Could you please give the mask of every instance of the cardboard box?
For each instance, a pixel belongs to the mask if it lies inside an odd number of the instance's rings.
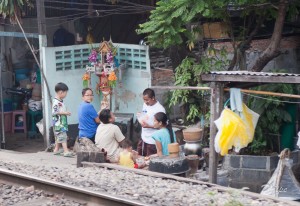
[[[202,25],[203,29],[203,32],[204,38],[214,39],[218,39],[229,38],[228,32],[228,28],[226,24],[223,22],[214,22],[212,23],[205,23]]]

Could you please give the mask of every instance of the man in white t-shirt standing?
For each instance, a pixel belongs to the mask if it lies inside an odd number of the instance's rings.
[[[144,90],[143,94],[143,98],[144,102],[142,111],[143,119],[146,121],[140,121],[142,128],[141,139],[138,144],[137,148],[138,152],[139,155],[146,156],[152,155],[157,153],[156,148],[155,141],[152,137],[152,135],[157,129],[154,128],[154,115],[159,112],[163,112],[166,113],[165,108],[157,101],[155,97],[155,93],[152,89],[148,88]]]

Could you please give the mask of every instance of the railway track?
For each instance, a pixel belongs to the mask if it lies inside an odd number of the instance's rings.
[[[127,205],[212,205],[216,206],[223,205],[238,205],[232,203],[237,202],[244,203],[239,205],[247,205],[263,206],[267,205],[286,206],[295,206],[300,203],[260,195],[255,193],[224,187],[187,178],[147,171],[122,167],[118,165],[103,163],[89,163],[83,162],[84,167],[75,169],[68,170],[52,169],[44,167],[36,167],[23,164],[4,163],[0,164],[0,187],[2,183],[11,185],[34,186],[34,189],[46,191],[50,193],[60,195],[64,194],[64,198],[79,202],[82,205],[94,206],[95,205]],[[18,206],[35,206],[40,204],[18,204]],[[60,178],[49,177],[55,172]],[[104,187],[107,190],[98,190]],[[1,193],[0,196],[0,205],[2,206],[1,201]]]
[[[60,195],[64,194],[64,197],[70,199],[77,201],[85,205],[90,206],[107,205],[111,206],[128,205],[146,205],[146,204],[133,200],[128,200],[118,197],[106,194],[99,192],[95,192],[87,190],[83,188],[76,187],[71,185],[64,184],[57,182],[46,180],[36,177],[11,171],[4,169],[0,168],[0,183],[11,185],[26,186],[33,186],[34,188],[55,194]],[[32,206],[34,205],[23,202],[25,203],[19,205],[23,205],[27,204]],[[3,205],[0,203],[1,206]]]

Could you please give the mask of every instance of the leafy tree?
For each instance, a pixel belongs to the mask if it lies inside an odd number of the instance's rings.
[[[250,96],[248,103],[250,108],[260,114],[260,116],[255,132],[255,136],[253,141],[248,148],[244,149],[241,153],[267,155],[269,151],[274,151],[275,144],[277,141],[279,148],[279,143],[273,136],[280,136],[281,129],[282,123],[292,122],[291,116],[286,110],[286,104],[281,100],[291,101],[291,99],[287,98],[270,97],[266,98],[257,98]],[[298,90],[297,86],[289,84],[272,84],[268,85],[265,85],[254,88],[257,90],[269,91],[283,93],[296,94]]]
[[[7,16],[12,20],[10,21],[15,22],[16,18],[21,16],[21,12],[22,8],[25,4],[31,6],[33,6],[31,0],[1,0],[0,3],[0,13],[5,19]]]
[[[208,54],[204,54],[198,63],[194,58],[188,57],[183,60],[181,64],[177,67],[175,75],[175,86],[206,86],[201,83],[200,78],[200,74],[207,72],[214,68],[214,70],[223,70],[228,65],[227,54],[224,48],[219,51],[218,52],[218,55],[209,55],[209,53],[213,53],[217,52],[214,48],[209,48]],[[171,106],[180,103],[184,113],[187,114],[185,119],[189,122],[194,122],[200,118],[198,117],[204,116],[207,120],[208,118],[210,104],[209,103],[210,92],[205,92],[198,90],[175,90],[169,100],[169,106]]]
[[[279,48],[284,22],[288,19],[298,14],[299,5],[299,0],[290,1],[284,0],[188,0],[162,0],[157,3],[156,9],[152,11],[148,22],[141,24],[138,33],[147,35],[148,43],[152,46],[164,49],[169,52],[175,70],[175,86],[202,86],[198,78],[201,73],[213,70],[232,70],[237,67],[242,70],[261,71],[269,61],[281,54]],[[204,22],[215,22],[215,20],[227,24],[228,32],[234,50],[233,56],[228,62],[223,59],[228,58],[224,50],[218,51],[208,46],[209,51],[206,54],[203,50],[196,55],[192,50],[197,43],[203,44],[204,40],[198,37],[202,34],[200,25]],[[287,120],[288,116],[284,110],[284,106],[280,104],[262,101],[264,110],[257,128],[255,138],[250,148],[252,153],[259,153],[264,149],[268,142],[265,137],[265,132],[278,134],[281,123]],[[209,109],[202,92],[194,91],[175,90],[170,100],[171,104],[175,104],[179,103],[183,107],[188,121],[195,121],[200,116],[208,113]],[[258,33],[265,23],[274,23],[274,28],[269,46],[267,48],[256,61],[251,68],[246,68],[245,52],[249,49],[253,39]],[[270,86],[269,89],[284,88],[281,84],[275,88]],[[206,55],[211,52],[218,55]],[[255,103],[261,106],[261,103],[257,102]],[[267,131],[262,129],[267,127]]]
[[[180,61],[192,54],[186,50],[186,44],[191,50],[197,41],[197,35],[199,35],[199,28],[195,27],[191,27],[191,23],[196,23],[202,21],[214,21],[216,20],[225,22],[228,26],[230,35],[234,49],[234,56],[231,60],[231,62],[227,69],[232,70],[235,66],[239,66],[245,69],[245,65],[238,65],[242,62],[245,62],[245,51],[249,48],[252,40],[266,20],[276,19],[270,45],[263,53],[250,70],[257,71],[261,71],[269,61],[281,54],[279,50],[279,45],[281,38],[282,30],[287,10],[291,16],[298,13],[296,5],[298,0],[293,1],[281,0],[276,0],[272,1],[266,0],[215,0],[211,1],[203,0],[162,0],[157,3],[156,9],[152,11],[148,22],[140,25],[139,33],[148,34],[147,38],[150,45],[161,48],[168,49],[181,47],[177,50],[184,51],[185,55],[179,55]],[[243,20],[244,26],[241,28],[235,28],[234,20],[238,12],[238,19]],[[179,60],[171,59],[177,62]]]

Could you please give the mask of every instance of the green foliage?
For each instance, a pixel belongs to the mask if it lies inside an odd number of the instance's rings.
[[[1,0],[0,3],[0,15],[1,13],[3,17],[10,16],[11,19],[14,19],[15,17],[15,15],[20,16],[21,12],[20,12],[22,7],[26,4],[32,6],[32,4],[31,0]]]
[[[249,147],[252,154],[264,154],[268,148],[272,149],[275,139],[269,138],[267,137],[274,136],[279,136],[281,127],[284,122],[291,122],[291,117],[285,109],[285,103],[281,102],[284,100],[291,100],[287,98],[281,98],[268,96],[267,99],[264,99],[252,97],[249,98],[249,107],[254,111],[260,114],[260,116],[255,132],[255,136],[253,141]],[[264,85],[254,89],[259,90],[291,94],[296,93],[296,87],[289,84],[272,84],[268,85]]]
[[[225,48],[218,50],[211,48],[208,50],[214,51],[210,53],[216,54],[210,56],[206,55],[202,57],[198,64],[195,59],[187,57],[182,62],[176,69],[175,76],[175,86],[207,86],[202,84],[200,80],[200,75],[207,72],[211,71],[211,69],[218,70],[223,70],[228,65],[227,54]],[[206,92],[199,90],[175,90],[172,94],[169,105],[170,107],[174,105],[179,103],[183,108],[186,114],[186,120],[189,122],[194,122],[199,119],[199,117],[203,115],[208,118],[207,114],[209,113],[209,102],[210,92]]]
[[[187,26],[194,22],[199,22],[199,18],[204,18],[208,21],[222,20],[230,25],[230,17],[232,12],[240,12],[239,18],[243,19],[249,16],[264,16],[268,19],[274,19],[277,15],[277,10],[275,5],[279,2],[271,2],[267,0],[216,0],[212,1],[198,0],[164,0],[158,2],[155,10],[151,11],[150,20],[145,23],[140,25],[138,32],[140,34],[148,34],[147,39],[151,46],[163,48],[167,48],[173,45],[180,45],[184,43],[191,45],[196,41],[196,37],[201,31],[196,31]],[[249,25],[243,25],[246,27],[239,31],[236,37],[247,36],[248,34],[244,29]],[[290,9],[291,13],[295,14],[298,12],[296,6],[291,4]]]

